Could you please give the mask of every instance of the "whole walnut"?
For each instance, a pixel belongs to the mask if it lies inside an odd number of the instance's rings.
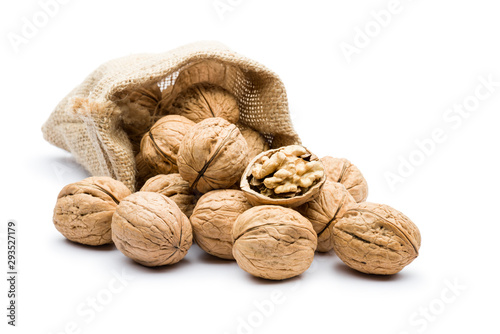
[[[185,215],[189,218],[196,203],[196,197],[191,190],[188,182],[183,179],[180,174],[170,174],[166,175],[162,174],[156,176],[149,179],[139,191],[156,192],[162,194],[173,200]]]
[[[177,263],[185,256],[192,243],[192,230],[188,219],[171,199],[159,193],[147,192],[137,192],[123,199],[117,208],[112,219],[112,238],[116,246],[124,255],[145,266],[159,266]]]
[[[177,163],[177,157],[180,144],[183,138],[189,129],[193,127],[195,123],[182,116],[176,115],[169,115],[163,117],[157,121],[143,137],[141,141],[141,149],[140,153],[149,170],[157,174],[166,174],[178,172]]]
[[[190,219],[192,226],[195,240],[200,247],[209,254],[225,259],[234,259],[232,252],[232,230],[238,216],[252,207],[241,190],[225,190],[213,190],[203,195],[199,200]]]
[[[265,138],[258,132],[250,128],[246,127],[240,127],[240,131],[247,143],[248,147],[248,152],[249,160],[253,159],[254,157],[263,152],[269,150],[269,145]]]
[[[332,182],[327,180],[317,196],[313,199],[298,207],[297,210],[299,212],[310,221],[318,236],[318,242],[317,251],[322,252],[327,252],[333,249],[333,228],[336,219],[340,219],[348,208],[356,204],[354,199],[341,183]]]
[[[315,250],[317,246],[317,240],[316,233],[307,219],[302,216],[295,210],[279,206],[264,205],[254,207],[246,211],[238,217],[233,229],[233,255],[240,267],[254,276],[275,280],[280,280],[289,278],[299,275],[308,269],[313,260]]]
[[[179,172],[182,177],[190,183],[191,188],[203,193],[216,189],[228,188],[239,180],[248,162],[248,152],[247,143],[236,126],[221,118],[216,117],[207,119],[198,123],[189,130],[182,141],[179,149],[178,162]]]
[[[108,177],[90,177],[81,181],[67,185],[61,190],[58,196],[54,211],[53,220],[56,229],[69,240],[83,244],[95,246],[111,243],[111,224],[112,216],[121,200],[131,194],[130,190],[121,182]]]
[[[252,159],[246,168],[241,179],[240,186],[252,205],[258,205],[267,204],[280,205],[288,207],[296,207],[306,202],[316,196],[323,185],[326,179],[322,164],[317,157],[304,147],[299,145],[291,145],[263,152]]]
[[[343,217],[337,220],[334,225],[333,232],[334,249],[339,258],[350,267],[361,272],[369,274],[390,275],[400,271],[417,257],[421,242],[420,232],[411,220],[398,211],[386,205],[363,202],[350,208],[344,213]]]
[[[181,115],[197,123],[205,119],[212,117],[219,117],[224,119],[231,123],[236,123],[239,119],[239,111],[237,99],[230,93],[221,87],[205,83],[193,85],[181,93],[174,101],[170,110],[170,114],[176,114]]]
[[[348,160],[343,158],[334,158],[326,155],[325,157],[321,158],[327,177],[327,179],[333,182],[337,182],[343,184],[357,203],[365,201],[368,195],[368,184],[359,169]]]
[[[129,89],[121,91],[115,95],[116,103],[120,108],[121,112],[122,127],[130,139],[134,149],[134,152],[138,152],[140,147],[140,141],[143,135],[147,132],[154,120],[154,115],[162,109],[162,93],[158,84],[155,82],[144,86],[133,89]]]
[[[157,175],[150,167],[146,162],[141,152],[140,152],[135,156],[136,174],[136,189],[140,189],[145,183],[147,180]]]

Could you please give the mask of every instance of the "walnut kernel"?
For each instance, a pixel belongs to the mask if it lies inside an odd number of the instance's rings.
[[[303,204],[317,194],[326,179],[322,164],[316,156],[311,153],[305,148],[299,145],[292,145],[264,152],[255,157],[247,167],[242,177],[240,186],[247,196],[249,200],[253,205],[265,204],[274,204],[293,207]]]

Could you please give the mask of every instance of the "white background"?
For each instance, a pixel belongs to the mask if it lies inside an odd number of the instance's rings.
[[[9,333],[299,333],[450,333],[491,332],[498,329],[498,275],[499,193],[500,86],[493,87],[490,94],[474,106],[476,88],[481,85],[481,77],[500,82],[500,23],[498,2],[485,0],[461,1],[400,0],[399,10],[379,32],[371,13],[390,8],[389,0],[355,1],[307,1],[221,0],[231,8],[219,16],[213,1],[120,1],[74,0],[62,5],[40,30],[15,47],[8,39],[21,34],[25,18],[32,22],[42,9],[36,0],[2,2],[0,9],[1,35],[1,207],[1,269],[6,274],[6,220],[15,219],[19,226],[18,328],[6,326],[7,287],[5,278],[0,285],[2,334],[7,327]],[[44,142],[40,128],[58,102],[102,62],[131,53],[161,52],[198,40],[219,40],[238,52],[262,63],[280,75],[287,89],[293,123],[306,146],[319,155],[347,157],[361,169],[370,184],[369,201],[389,204],[409,216],[419,227],[423,238],[419,258],[394,277],[376,277],[359,274],[345,267],[335,255],[317,255],[311,269],[299,277],[281,283],[254,279],[232,262],[218,261],[194,246],[182,262],[172,267],[149,269],[135,264],[113,247],[90,248],[67,242],[52,225],[52,212],[58,192],[65,185],[88,176],[67,153]],[[400,158],[419,162],[392,189],[386,179],[388,173],[398,173]],[[446,138],[423,158],[415,141],[427,140],[438,127]],[[473,110],[466,118],[446,122],[447,109],[468,102]],[[347,44],[355,46],[359,46],[348,62],[340,47]],[[94,298],[106,304],[92,315],[88,302]],[[362,46],[358,31],[368,27],[372,36]],[[114,274],[123,272],[128,276],[125,287],[115,282]],[[457,283],[456,292],[448,287]],[[266,305],[267,311],[256,305]]]

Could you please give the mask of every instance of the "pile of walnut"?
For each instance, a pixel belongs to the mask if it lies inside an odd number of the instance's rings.
[[[124,255],[145,266],[159,266],[177,263],[186,255],[194,240],[206,252],[221,259],[235,260],[242,269],[255,276],[275,280],[281,280],[299,275],[308,269],[316,252],[334,251],[343,262],[353,269],[369,274],[389,275],[397,273],[417,257],[420,244],[420,231],[405,215],[387,205],[367,203],[368,186],[360,171],[347,160],[329,157],[318,158],[303,146],[293,145],[270,150],[266,139],[257,132],[239,123],[239,112],[236,98],[220,87],[209,85],[195,85],[179,95],[169,108],[168,114],[157,121],[142,138],[137,163],[139,182],[144,183],[140,191],[133,194],[120,182],[108,177],[91,177],[64,187],[58,196],[53,219],[56,229],[71,241],[93,246],[113,243]]]

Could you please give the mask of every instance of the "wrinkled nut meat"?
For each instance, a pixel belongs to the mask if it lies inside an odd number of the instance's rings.
[[[147,192],[137,192],[122,200],[115,212],[112,219],[112,238],[116,246],[124,255],[145,266],[159,266],[177,263],[185,256],[192,243],[192,229],[188,219],[171,199],[159,193]]]
[[[358,168],[349,161],[349,160],[341,158],[334,158],[326,155],[325,157],[321,158],[327,177],[327,179],[333,182],[337,182],[343,184],[349,192],[358,203],[365,201],[368,195],[368,186],[367,182]]]
[[[251,208],[239,216],[233,229],[233,255],[239,265],[242,269],[255,276],[275,280],[280,280],[289,278],[299,275],[308,269],[312,262],[317,243],[316,233],[308,220],[292,209],[276,206],[264,205]]]
[[[219,117],[224,119],[231,123],[236,123],[239,119],[239,111],[238,102],[234,96],[223,88],[213,85],[204,83],[194,85],[187,89],[179,95],[173,103],[169,113],[181,115],[197,123],[205,119],[212,117]]]
[[[196,198],[190,188],[189,183],[182,178],[179,174],[171,174],[165,175],[161,174],[149,179],[139,191],[156,192],[166,196],[173,200],[185,215],[189,218],[196,203]]]
[[[292,145],[264,152],[255,157],[247,167],[242,177],[240,186],[247,196],[252,205],[269,204],[283,205],[289,207],[299,206],[309,200],[318,193],[326,179],[322,164],[319,159],[305,148],[299,145]]]
[[[334,245],[334,250],[341,260],[350,267],[361,272],[369,274],[390,275],[400,271],[417,257],[421,242],[420,232],[411,220],[398,211],[386,205],[369,203],[360,203],[346,211],[342,218],[336,221],[333,231]]]
[[[250,128],[246,127],[244,128],[240,128],[240,132],[245,139],[247,143],[248,147],[248,154],[249,160],[253,159],[254,157],[263,152],[269,150],[269,145],[265,138],[258,132]]]
[[[322,252],[327,252],[333,249],[333,227],[337,219],[341,218],[347,209],[357,203],[342,184],[333,182],[327,180],[317,196],[313,199],[298,207],[297,210],[299,212],[310,221],[318,236],[318,242],[317,251]]]
[[[113,214],[121,200],[131,194],[130,190],[122,183],[109,177],[90,177],[81,181],[67,185],[61,191],[58,196],[57,202],[54,210],[53,221],[57,230],[69,240],[83,244],[95,246],[111,243],[111,222]]]
[[[317,161],[307,161],[308,157],[308,152],[304,147],[297,145],[292,145],[276,152],[270,156],[265,155],[255,163],[252,169],[252,180],[249,185],[257,187],[263,195],[273,198],[280,197],[291,197],[305,193],[312,186],[324,177],[323,165]]]
[[[239,180],[248,161],[248,152],[247,143],[236,126],[221,118],[209,118],[197,124],[191,128],[185,136],[180,146],[178,158],[179,174],[190,183],[191,188],[201,193],[205,193],[211,190],[218,189],[228,188]]]
[[[251,207],[242,191],[236,190],[214,190],[203,195],[199,200],[190,219],[192,226],[195,239],[197,243],[203,250],[212,255],[225,259],[234,259],[232,252],[232,230],[235,222],[239,215],[251,208]]]
[[[143,137],[141,141],[141,154],[144,161],[147,165],[149,169],[157,174],[166,174],[178,172],[177,163],[177,157],[180,144],[184,136],[195,123],[182,116],[176,115],[169,115],[163,117],[155,123],[147,133]]]

